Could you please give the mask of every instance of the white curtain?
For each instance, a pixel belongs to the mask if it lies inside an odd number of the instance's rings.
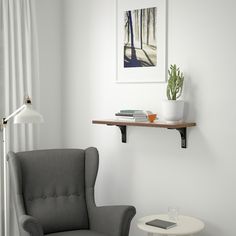
[[[24,96],[27,95],[31,96],[34,108],[38,108],[39,81],[38,64],[38,56],[37,37],[35,9],[34,0],[0,0],[0,90],[0,118],[6,117],[22,105]],[[14,125],[9,122],[7,129],[7,150],[20,151],[31,150],[37,148],[37,141],[38,137],[36,128],[30,125]],[[18,232],[10,230],[14,230],[12,215],[10,221],[11,222],[9,236],[17,236]],[[10,208],[12,208],[12,204],[10,201]]]

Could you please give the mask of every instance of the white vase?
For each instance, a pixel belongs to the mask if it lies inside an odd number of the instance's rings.
[[[184,101],[182,100],[164,100],[162,106],[162,111],[164,120],[169,123],[173,123],[183,121],[184,111]]]

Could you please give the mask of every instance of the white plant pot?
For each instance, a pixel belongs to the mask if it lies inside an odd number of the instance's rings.
[[[179,122],[183,120],[184,112],[184,101],[182,100],[164,100],[162,106],[163,117],[166,122],[170,123]]]

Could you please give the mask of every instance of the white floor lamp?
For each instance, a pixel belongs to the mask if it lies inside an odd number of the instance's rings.
[[[43,118],[42,115],[37,112],[38,111],[33,110],[31,100],[29,97],[26,97],[23,105],[11,114],[6,118],[3,118],[0,125],[0,129],[3,133],[2,139],[3,147],[3,173],[1,173],[1,177],[3,181],[3,205],[4,203],[3,210],[3,216],[1,224],[2,230],[4,232],[3,236],[7,236],[9,235],[8,228],[8,219],[9,215],[8,202],[9,201],[8,196],[8,170],[6,154],[6,128],[8,121],[12,118],[14,118],[14,123],[19,123],[23,124],[32,123],[39,123],[43,122]]]

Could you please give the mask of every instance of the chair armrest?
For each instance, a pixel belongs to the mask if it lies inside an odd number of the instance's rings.
[[[21,229],[23,229],[25,236],[42,236],[44,235],[42,227],[38,221],[33,217],[28,215],[21,215],[19,218],[19,222]]]
[[[103,233],[110,236],[128,236],[129,233],[130,223],[136,212],[135,208],[132,206],[104,206],[100,207],[94,207],[91,212],[90,217],[90,229],[100,233]]]

